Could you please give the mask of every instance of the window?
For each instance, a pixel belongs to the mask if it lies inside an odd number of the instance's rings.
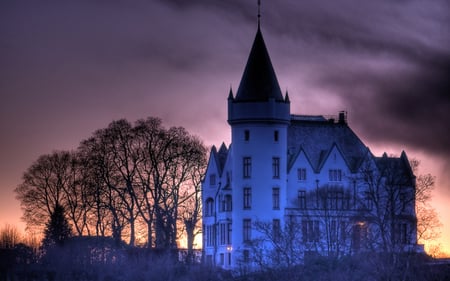
[[[340,224],[340,241],[344,242],[346,240],[347,236],[347,223],[345,221],[341,221]]]
[[[273,174],[273,178],[279,178],[280,176],[280,158],[278,157],[273,157],[272,166]]]
[[[226,195],[224,196],[223,205],[223,211],[228,212],[232,211],[232,199],[231,195]]]
[[[395,225],[395,242],[398,243],[402,244],[406,244],[409,242],[407,230],[408,228],[406,223],[400,223]]]
[[[299,190],[298,193],[298,200],[299,208],[302,209],[306,209],[306,191],[304,190]]]
[[[280,189],[278,188],[273,188],[272,191],[272,197],[273,209],[277,209],[276,210],[280,209],[280,204],[279,206],[280,200]]]
[[[244,157],[243,160],[243,177],[246,178],[250,178],[251,176],[251,157]]]
[[[220,245],[224,245],[225,244],[226,234],[226,224],[222,223],[220,223],[219,226],[219,237]]]
[[[245,242],[249,242],[251,239],[251,219],[244,219],[243,222],[243,241]]]
[[[306,179],[306,169],[304,168],[298,168],[297,171],[298,180],[301,181],[305,181]]]
[[[231,244],[232,230],[232,223],[227,223],[227,231],[226,244]]]
[[[210,182],[210,184],[211,186],[216,184],[216,176],[215,174],[211,174],[209,178]]]
[[[279,134],[278,130],[275,130],[274,133],[274,141],[277,142],[278,142],[279,138]]]
[[[367,238],[367,224],[364,222],[357,222],[352,228],[352,247],[354,251],[358,251],[365,245]]]
[[[248,263],[250,260],[250,255],[249,250],[243,250],[243,261],[244,263]]]
[[[224,265],[224,253],[220,253],[220,265]]]
[[[330,169],[329,172],[329,180],[332,181],[342,181],[342,171],[339,169]]]
[[[249,141],[250,137],[250,133],[249,130],[245,130],[244,133],[244,139],[245,141]]]
[[[320,237],[319,226],[319,222],[316,220],[303,220],[302,223],[302,236],[303,242],[318,242]]]
[[[212,198],[208,198],[206,201],[205,216],[213,216],[214,212],[214,200]]]
[[[365,191],[365,206],[367,210],[372,210],[373,206],[372,195],[371,197],[371,192],[367,191],[366,193]]]
[[[216,234],[215,231],[215,227],[212,225],[207,225],[206,228],[206,238],[207,236],[206,242],[207,246],[214,246],[215,244],[215,238]]]
[[[339,209],[338,208],[338,192],[336,191],[328,191],[327,196],[328,197],[327,204],[327,208],[333,210]]]
[[[272,223],[273,230],[272,228],[273,234],[273,238],[274,242],[280,241],[281,237],[281,229],[280,220],[278,219],[273,219],[273,225]]]
[[[336,220],[332,220],[331,222],[330,229],[330,239],[332,243],[335,243],[337,240],[337,234],[338,236],[337,228],[337,224]]]
[[[212,255],[206,255],[206,262],[208,265],[212,265],[213,263]]]
[[[244,198],[243,204],[244,204],[243,208],[246,209],[251,209],[251,188],[247,187],[243,189],[243,200]]]

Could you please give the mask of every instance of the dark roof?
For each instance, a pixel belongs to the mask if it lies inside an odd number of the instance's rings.
[[[264,42],[260,29],[258,28],[252,48],[236,95],[235,101],[248,102],[253,102],[266,101],[270,98],[272,98],[276,101],[284,101],[267,49]]]
[[[386,177],[388,184],[392,184],[406,186],[413,186],[415,177],[412,170],[408,159],[405,152],[403,150],[400,157],[387,156],[385,152],[382,157],[375,157],[375,162],[379,171],[380,171],[382,176]]]
[[[225,164],[228,154],[229,148],[228,150],[226,146],[223,142],[218,152],[215,146],[212,147],[211,152],[212,155],[214,159],[215,160],[219,175],[223,175],[222,174]]]
[[[303,150],[315,171],[319,171],[326,160],[331,150],[335,147],[339,150],[351,171],[355,172],[359,167],[370,151],[349,127],[346,123],[340,123],[329,120],[323,117],[313,116],[310,118],[294,116],[288,129],[288,147],[291,151],[289,162],[289,170],[297,157],[300,151]]]

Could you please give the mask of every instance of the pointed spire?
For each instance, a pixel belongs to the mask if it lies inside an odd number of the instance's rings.
[[[228,96],[228,100],[233,100],[234,99],[233,96],[232,86],[230,85],[229,95]]]
[[[224,154],[222,153],[227,153],[228,151],[226,146],[224,142],[223,141],[218,152]]]
[[[234,101],[267,101],[270,99],[283,102],[284,101],[282,93],[279,85],[260,29],[258,28],[250,54]]]
[[[260,25],[261,11],[261,2],[262,1],[258,0],[258,13],[257,17],[258,23],[258,30],[260,29]]]
[[[286,103],[290,103],[289,94],[288,95],[288,90],[286,90],[285,97],[285,101]]]

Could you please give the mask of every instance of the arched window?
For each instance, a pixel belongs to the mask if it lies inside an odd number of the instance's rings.
[[[212,198],[208,198],[205,203],[205,216],[213,216],[214,212],[214,200]]]

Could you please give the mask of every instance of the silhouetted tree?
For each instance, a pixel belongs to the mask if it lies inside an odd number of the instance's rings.
[[[268,221],[257,221],[253,223],[253,229],[263,235],[253,240],[250,243],[253,260],[251,261],[258,265],[262,271],[267,271],[268,269],[281,268],[291,268],[299,264],[303,261],[304,253],[305,249],[304,244],[301,238],[301,224],[295,216],[289,216],[284,225],[279,225],[276,223]]]
[[[72,236],[72,231],[70,226],[65,216],[64,208],[60,205],[56,204],[54,209],[51,214],[50,219],[46,225],[44,232],[43,247],[47,248],[51,247],[55,245],[58,246],[62,246],[66,240]]]
[[[416,190],[415,195],[417,223],[417,239],[419,243],[424,243],[433,241],[440,237],[440,227],[442,226],[437,213],[431,204],[431,194],[435,186],[435,177],[429,173],[427,174],[419,174],[416,179]],[[419,173],[420,160],[415,159],[411,159],[410,164],[412,169],[415,174]]]
[[[361,173],[360,184],[365,193],[363,199],[365,206],[364,215],[366,222],[370,222],[367,231],[367,247],[374,249],[381,249],[387,253],[392,253],[403,252],[410,249],[404,248],[412,245],[416,240],[415,192],[415,178],[405,154],[403,152],[401,157],[389,157],[385,154],[381,157],[372,162],[367,162],[360,170]]]
[[[72,153],[65,151],[58,151],[51,154],[40,156],[35,163],[32,164],[23,175],[23,181],[15,190],[17,197],[20,201],[24,213],[23,218],[27,224],[28,228],[36,227],[41,230],[50,217],[57,205],[70,209],[73,213],[74,224],[77,223],[77,216],[79,203],[67,198],[75,196],[73,192],[75,183],[75,176]],[[74,204],[68,208],[68,203]]]
[[[12,248],[16,245],[20,243],[20,234],[17,228],[18,227],[13,226],[9,224],[5,224],[0,230],[0,248],[3,249],[10,249]]]
[[[204,157],[198,161],[196,167],[194,167],[191,173],[190,182],[189,187],[185,191],[183,197],[187,199],[181,207],[181,215],[183,222],[186,236],[187,244],[187,250],[188,250],[186,259],[188,263],[192,263],[194,260],[194,254],[193,250],[194,246],[194,241],[196,236],[201,233],[201,213],[202,209],[201,190],[201,184],[206,167],[206,154],[204,154]]]
[[[187,132],[184,128],[178,127],[164,128],[161,124],[161,120],[156,118],[136,121],[135,131],[138,139],[137,145],[138,157],[141,161],[137,170],[139,187],[139,192],[135,192],[136,201],[143,203],[138,205],[139,212],[147,224],[148,234],[148,244],[152,246],[154,240],[155,247],[162,249],[172,249],[177,247],[179,212],[182,206],[188,203],[195,191],[194,185],[199,184],[192,179],[199,177],[198,171],[206,165],[205,157],[206,150],[201,141]]]
[[[199,229],[199,185],[206,162],[206,149],[198,138],[189,134],[184,128],[178,127],[164,128],[159,118],[149,118],[132,124],[124,119],[111,122],[107,128],[95,131],[92,137],[83,141],[75,152],[67,152],[63,151],[41,156],[24,174],[23,183],[17,187],[15,191],[24,211],[24,217],[29,227],[36,226],[42,230],[57,206],[62,207],[66,213],[66,217],[74,228],[76,235],[92,235],[103,236],[112,235],[118,243],[122,242],[122,237],[128,235],[130,245],[134,245],[136,238],[136,227],[145,222],[148,234],[148,246],[163,249],[176,249],[181,227],[186,227],[189,244],[191,248],[196,233]]]

